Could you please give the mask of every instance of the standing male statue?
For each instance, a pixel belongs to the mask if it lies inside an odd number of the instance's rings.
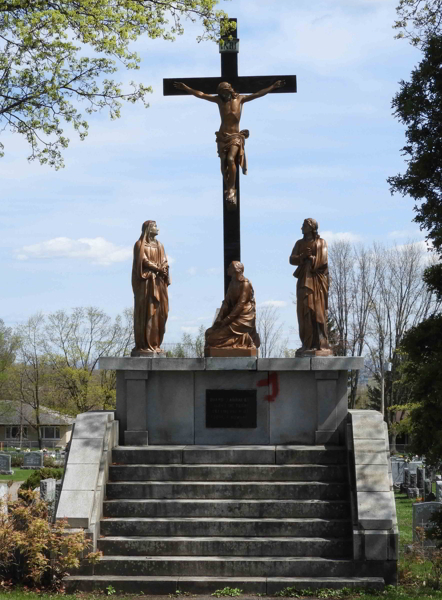
[[[318,229],[319,225],[315,219],[309,218],[304,220],[302,228],[303,239],[297,241],[289,258],[290,264],[298,266],[293,275],[298,279],[297,286],[297,313],[299,329],[299,335],[303,346],[296,352],[296,356],[331,356],[333,351],[329,348],[327,325],[329,278],[328,268],[327,245],[326,241],[319,236]]]
[[[249,133],[247,129],[241,131],[239,127],[243,104],[264,96],[274,90],[284,86],[286,81],[278,80],[269,87],[248,95],[239,95],[228,82],[221,82],[218,86],[216,95],[207,94],[193,89],[181,82],[175,82],[173,86],[206,101],[217,103],[221,118],[221,125],[219,131],[215,133],[218,151],[221,162],[221,170],[226,188],[225,197],[228,207],[234,209],[237,203],[236,192],[236,181],[237,167],[241,166],[243,173],[247,175],[247,164],[245,152],[245,139],[249,137]]]

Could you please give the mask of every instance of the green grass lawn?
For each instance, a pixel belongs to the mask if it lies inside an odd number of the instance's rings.
[[[25,469],[16,468],[12,467],[12,470],[15,472],[11,475],[0,475],[0,481],[25,481],[29,476],[32,471]]]

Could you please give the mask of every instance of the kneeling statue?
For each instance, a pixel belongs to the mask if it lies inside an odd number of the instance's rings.
[[[314,218],[305,219],[302,227],[303,239],[297,241],[293,249],[289,260],[290,264],[298,266],[293,275],[297,278],[297,313],[299,329],[299,335],[303,346],[296,351],[296,356],[329,356],[333,354],[329,346],[327,324],[329,277],[328,269],[327,242],[318,235],[318,223]]]
[[[229,265],[228,274],[231,279],[226,295],[213,326],[205,332],[205,356],[256,356],[260,341],[256,328],[256,306],[253,287],[250,281],[243,276],[244,268],[243,264],[235,260]]]

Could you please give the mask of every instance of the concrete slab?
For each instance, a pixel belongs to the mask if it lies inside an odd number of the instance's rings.
[[[316,382],[309,371],[294,371],[281,374],[275,373],[279,392],[270,405],[270,444],[299,444],[314,445],[317,420]]]
[[[312,370],[359,370],[364,368],[364,357],[312,357],[311,361],[312,367],[311,365]]]
[[[388,556],[388,532],[385,530],[374,531],[368,530],[365,533],[365,558],[368,560],[387,560]]]
[[[199,445],[214,444],[230,445],[241,444],[249,445],[254,444],[270,444],[269,412],[269,403],[266,399],[269,393],[268,385],[258,385],[263,377],[263,373],[251,372],[226,371],[222,370],[218,373],[197,372],[194,374],[195,380],[195,438],[194,443]],[[257,390],[257,428],[206,428],[206,389]],[[206,361],[211,360],[230,361],[227,359],[206,359]],[[231,360],[250,360],[237,358]]]
[[[357,492],[357,498],[358,520],[361,526],[365,529],[391,529],[394,523],[395,507],[391,492]]]
[[[355,458],[355,465],[381,465],[388,466],[388,462],[386,453],[381,451],[377,452],[373,452],[361,451],[357,450],[354,454]]]
[[[71,491],[63,489],[58,506],[56,518],[59,519],[67,518],[70,527],[77,527],[88,528],[92,512],[95,492],[93,490],[85,491],[73,490]]]
[[[194,422],[194,407],[195,379],[196,372],[204,376],[204,371],[170,371],[166,372],[153,370],[147,383],[147,419],[150,444],[178,444],[182,445],[195,443]],[[160,361],[164,359],[156,359]]]
[[[356,484],[358,492],[386,492],[390,491],[390,480],[387,467],[385,465],[377,464],[356,464]]]
[[[296,358],[258,358],[257,365],[257,371],[298,371],[311,370],[311,359],[308,357],[298,357]]]
[[[152,360],[160,360],[146,357],[104,357],[99,359],[99,369],[114,370],[151,370]]]
[[[166,371],[199,371],[205,369],[205,358],[158,358],[152,362],[151,370]]]
[[[103,438],[74,438],[71,443],[69,454],[69,464],[83,464],[94,463],[99,464],[102,458],[103,446]]]
[[[109,423],[111,419],[110,413],[97,413],[91,412],[89,413],[84,413],[76,417],[75,424],[75,438],[89,438],[87,439],[96,438],[103,438],[106,430],[107,423]]]
[[[63,492],[66,490],[75,491],[73,490],[79,491],[96,490],[99,471],[99,464],[89,464],[86,469],[85,466],[80,464],[70,464],[69,460],[66,469],[63,484]]]
[[[205,366],[206,370],[221,371],[230,371],[237,370],[252,371],[257,369],[257,357],[230,357],[222,358],[210,357],[205,359]]]

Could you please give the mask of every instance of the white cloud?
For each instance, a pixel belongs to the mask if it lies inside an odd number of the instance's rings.
[[[214,268],[210,268],[206,270],[206,273],[210,275],[216,275],[221,273],[222,272],[221,268],[216,267]]]
[[[197,268],[195,267],[190,267],[187,271],[188,274],[192,276],[196,275],[197,271]]]
[[[192,334],[197,333],[199,328],[197,327],[184,326],[180,328],[182,332],[187,333]]]
[[[331,231],[324,231],[320,233],[321,237],[329,243],[340,241],[345,241],[353,243],[359,242],[363,239],[359,234],[355,234],[351,232],[339,232],[335,233]]]
[[[391,231],[388,235],[389,238],[397,239],[398,238],[411,238],[422,237],[423,233],[417,230],[409,230],[405,229],[403,230],[399,230]]]
[[[88,260],[94,264],[107,265],[118,262],[122,262],[130,259],[132,255],[132,249],[128,247],[117,246],[101,237],[93,238],[81,238],[76,240],[65,237],[58,237],[40,243],[24,246],[18,251],[16,256],[18,260],[60,258],[64,258]]]
[[[281,308],[287,306],[287,302],[286,301],[276,300],[269,300],[262,303],[258,304],[259,307],[270,306],[278,308]]]
[[[169,255],[165,255],[167,256],[167,260],[169,264],[170,265],[175,263],[176,261],[177,260],[173,257]]]

